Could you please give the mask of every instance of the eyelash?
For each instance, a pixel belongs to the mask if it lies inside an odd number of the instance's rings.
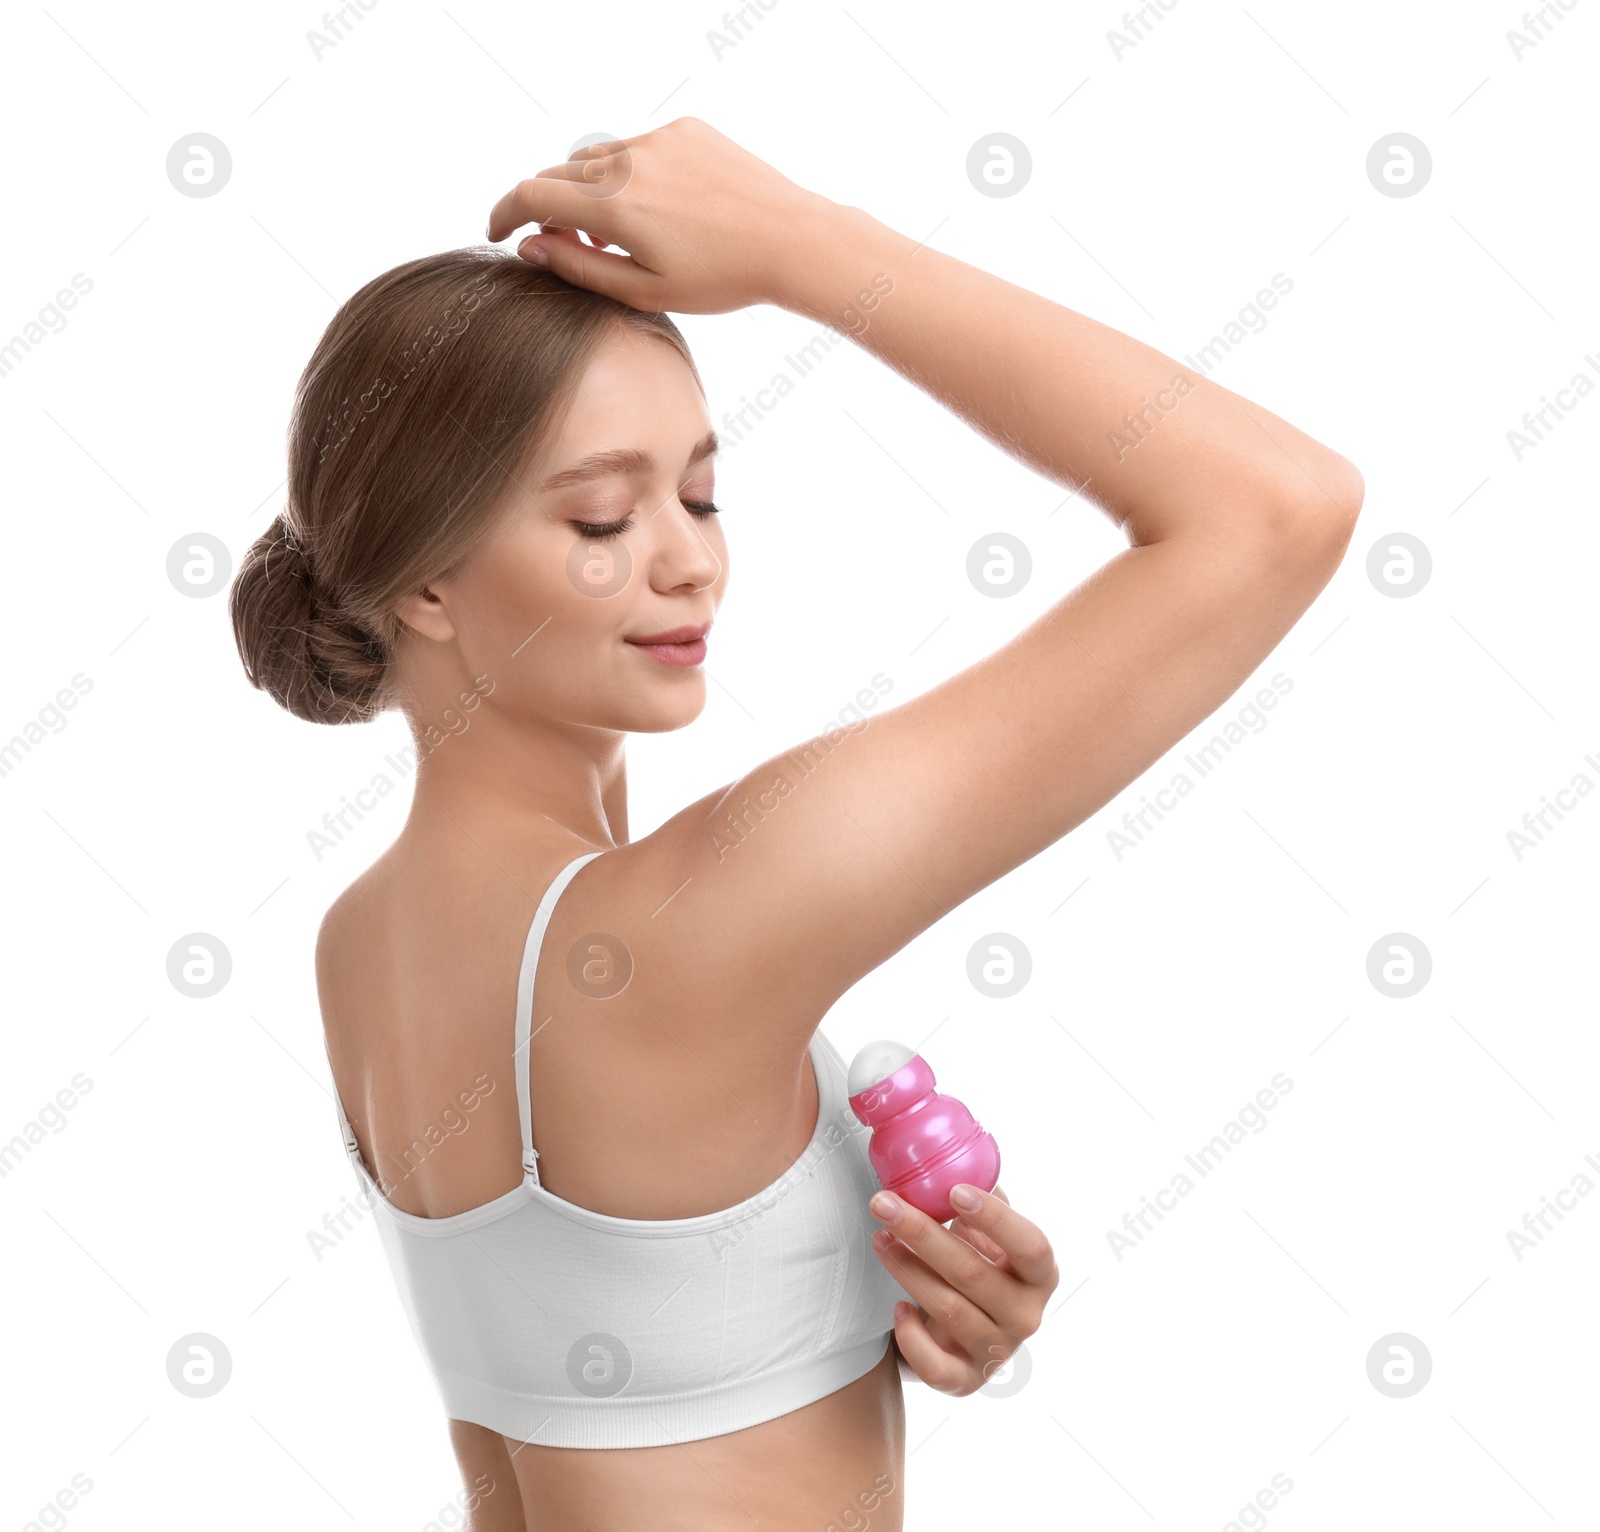
[[[610,524],[595,524],[579,522],[572,523],[585,537],[597,540],[607,540],[621,534],[633,525],[630,517]],[[720,508],[712,502],[684,500],[683,504],[692,514],[701,519],[714,514],[720,514]]]

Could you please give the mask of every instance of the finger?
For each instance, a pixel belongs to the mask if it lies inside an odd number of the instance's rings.
[[[575,228],[568,227],[554,221],[536,223],[534,231],[528,238],[546,235],[585,235],[590,244],[596,248],[606,248],[613,242],[583,226]]]
[[[934,1339],[923,1317],[914,1306],[898,1304],[894,1328],[897,1344],[908,1365],[924,1383],[940,1392],[957,1396],[971,1391],[972,1371],[964,1353],[955,1354],[947,1350]]]
[[[626,139],[611,139],[584,146],[574,151],[571,159],[578,160],[587,158],[606,157],[618,154],[627,150],[631,141]]]
[[[583,228],[567,229],[545,224],[536,234],[525,237],[521,244],[543,244],[549,238],[561,238],[569,240],[579,250],[591,249],[604,251],[614,249],[602,236]],[[619,251],[625,255],[629,252]]]
[[[1005,1278],[1006,1286],[999,1296],[990,1298],[981,1306],[955,1288],[912,1251],[881,1231],[874,1238],[874,1254],[900,1287],[920,1304],[930,1330],[945,1348],[969,1354],[988,1338],[1001,1334],[1023,1337],[1037,1330],[1038,1294],[1013,1278]]]
[[[882,1190],[869,1201],[869,1208],[885,1227],[950,1288],[982,1311],[993,1313],[992,1305],[1005,1302],[1008,1286],[1015,1286],[1015,1280],[1004,1274],[969,1242],[948,1230],[929,1215]],[[887,1209],[900,1208],[898,1218],[885,1219],[879,1208]],[[974,1220],[975,1225],[987,1233],[991,1232],[988,1224]],[[939,1313],[948,1301],[941,1296]],[[926,1301],[924,1305],[934,1311],[934,1304]]]
[[[1011,1272],[1010,1263],[1005,1251],[989,1236],[980,1229],[968,1224],[964,1218],[958,1218],[949,1225],[950,1232],[965,1240],[1003,1271]]]
[[[552,167],[518,183],[494,204],[488,219],[486,238],[491,242],[497,243],[528,223],[552,224],[562,227],[592,227],[603,216],[607,199],[597,196],[579,179],[566,173],[568,167]]]
[[[655,312],[661,311],[664,284],[659,275],[640,265],[630,256],[586,245],[578,237],[577,230],[567,229],[556,235],[529,236],[518,246],[518,254],[525,260],[544,265],[567,282],[615,299],[635,308]]]
[[[918,1316],[934,1342],[944,1351],[963,1360],[969,1369],[969,1390],[979,1389],[993,1378],[1022,1344],[1021,1338],[998,1331],[991,1331],[964,1344],[944,1331],[935,1318],[919,1310],[912,1309]]]
[[[1003,1249],[989,1236],[969,1222],[966,1216],[962,1214],[949,1225],[951,1231],[960,1235],[1003,1270],[1011,1272],[1010,1262]],[[1009,1205],[1009,1199],[998,1184],[991,1194],[999,1197]]]
[[[614,195],[632,176],[632,155],[626,140],[611,140],[581,148],[575,151],[568,163],[568,167],[576,171],[575,179],[581,179],[600,195]]]
[[[1000,1322],[932,1268],[914,1252],[882,1230],[873,1236],[873,1248],[880,1262],[904,1291],[910,1295],[958,1341],[968,1341],[994,1330]]]
[[[553,225],[543,225],[536,234],[527,236],[519,244],[519,253],[523,252],[523,247],[542,246],[548,249],[550,241],[560,239],[579,248],[599,248],[598,240],[592,240],[586,243],[583,237],[584,231],[576,228],[565,228]]]
[[[614,195],[631,177],[632,159],[625,146],[597,146],[575,152],[573,160],[538,171],[537,176],[561,179],[582,186],[590,197],[604,197]]]
[[[971,1190],[980,1200],[980,1207],[960,1210],[960,1217],[965,1224],[990,1238],[1005,1252],[1010,1268],[1020,1280],[1032,1286],[1053,1286],[1059,1279],[1054,1253],[1049,1240],[1038,1226],[1013,1209],[998,1188],[990,1195],[973,1186],[952,1190]]]
[[[558,232],[569,232],[575,235],[581,244],[585,244],[591,248],[603,250],[612,248],[611,243],[602,236],[581,227],[575,230]],[[540,234],[547,233],[549,229],[540,229]]]
[[[935,1219],[882,1191],[868,1205],[880,1219],[887,1204],[899,1204],[901,1213],[873,1236],[873,1249],[882,1265],[960,1347],[969,1347],[999,1328],[1015,1328],[1027,1321],[1030,1295],[1024,1284],[998,1270],[970,1243],[942,1227]]]

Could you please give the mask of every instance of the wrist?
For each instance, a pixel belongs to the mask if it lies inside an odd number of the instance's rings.
[[[913,248],[912,242],[890,230],[861,208],[835,202],[816,193],[807,193],[810,200],[793,226],[797,235],[787,243],[772,301],[797,315],[859,337],[869,327],[874,309],[885,294],[893,289],[893,266]]]

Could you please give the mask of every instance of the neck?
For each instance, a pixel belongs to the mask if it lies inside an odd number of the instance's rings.
[[[628,841],[625,733],[540,719],[534,723],[511,720],[480,702],[473,710],[455,709],[448,725],[410,718],[419,756],[414,795],[404,832],[408,837],[468,834],[487,849],[508,839],[562,832],[604,848]]]

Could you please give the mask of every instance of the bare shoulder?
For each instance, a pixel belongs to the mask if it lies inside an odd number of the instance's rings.
[[[346,886],[327,908],[318,929],[315,951],[315,971],[322,1019],[330,1056],[345,1057],[358,1046],[382,1004],[373,1004],[375,990],[380,997],[388,982],[382,953],[391,946],[390,925],[398,912],[393,897],[397,881],[396,870],[382,858]]]
[[[348,961],[357,949],[356,938],[364,919],[370,919],[375,906],[372,868],[361,874],[336,897],[326,910],[318,928],[315,952],[316,975],[326,1020],[328,994],[336,991],[345,981]]]
[[[324,917],[318,940],[318,984],[330,1065],[367,1169],[396,1208],[433,1219],[474,1209],[516,1188],[522,1177],[517,1068],[528,1071],[533,1132],[543,1182],[553,1193],[615,1217],[685,1217],[731,1204],[782,1174],[812,1136],[819,1101],[806,1062],[807,1043],[823,1015],[810,985],[751,982],[727,962],[727,943],[740,938],[727,914],[728,886],[695,858],[705,803],[696,802],[648,836],[584,860],[564,882],[558,876],[592,848],[565,832],[442,840],[393,850],[341,894]],[[529,929],[542,902],[551,913],[533,975],[529,1047],[518,1056],[516,1034],[520,979]],[[756,924],[782,923],[784,888]]]
[[[559,858],[546,851],[490,857],[465,840],[464,849],[441,845],[394,847],[333,900],[320,924],[316,952],[318,994],[330,1068],[368,1171],[397,1208],[418,1216],[437,1217],[478,1205],[509,1189],[520,1161],[512,1059],[518,953],[538,896]]]
[[[770,1078],[774,1063],[798,1063],[829,1002],[796,972],[788,984],[768,966],[730,962],[730,946],[761,942],[763,931],[781,930],[796,884],[779,879],[764,886],[727,875],[727,833],[719,830],[716,805],[728,799],[736,784],[725,784],[684,807],[652,832],[595,858],[579,869],[553,908],[537,972],[540,1021],[568,1002],[577,1005],[590,1039],[609,1036],[617,1047],[649,1053],[669,1031],[677,1052],[732,1064]],[[618,997],[606,1006],[584,1003]]]

